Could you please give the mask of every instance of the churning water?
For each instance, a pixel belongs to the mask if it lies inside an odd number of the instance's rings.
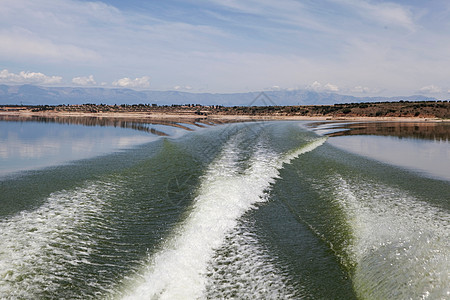
[[[11,299],[408,299],[442,299],[450,297],[450,246],[449,181],[371,159],[336,148],[299,122],[258,122],[215,126],[175,137],[160,137],[129,149],[63,164],[1,177],[0,212],[0,298]]]

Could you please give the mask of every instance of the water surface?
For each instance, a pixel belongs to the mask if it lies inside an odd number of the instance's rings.
[[[422,173],[426,176],[450,180],[450,146],[449,142],[450,132],[450,123],[446,122],[364,122],[334,123],[319,123],[313,124],[314,129],[317,133],[326,135],[331,137],[328,142],[330,144],[350,152],[372,158],[387,163]]]
[[[409,299],[446,299],[450,294],[449,278],[450,234],[450,181],[427,175],[412,168],[401,167],[336,147],[332,141],[341,137],[324,137],[306,129],[304,122],[256,122],[216,126],[190,131],[180,136],[157,136],[155,140],[126,149],[0,179],[0,296],[11,299]]]
[[[133,147],[133,146],[155,140],[155,136],[144,132],[128,129],[109,127],[104,127],[72,125],[57,123],[27,122],[5,122],[0,121],[0,176],[2,176],[20,171],[26,170],[39,169],[45,167],[61,165],[72,161],[89,158]]]

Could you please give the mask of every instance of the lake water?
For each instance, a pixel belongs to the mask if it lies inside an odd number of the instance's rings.
[[[148,134],[130,129],[116,128],[112,127],[79,126],[56,123],[30,122],[0,122],[0,176],[10,174],[19,171],[37,169],[50,166],[55,166],[82,159],[90,158],[122,149],[131,148],[136,145],[151,141],[156,139],[156,137]]]
[[[155,130],[169,134],[164,136],[135,125],[137,129],[29,122],[0,122],[0,164],[2,172],[0,181],[0,296],[9,299],[365,299],[444,299],[450,296],[449,260],[450,182],[448,171],[449,151],[448,137],[406,136],[387,126],[390,135],[373,134],[372,128],[363,135],[334,135],[338,132],[348,132],[352,125],[309,124],[304,122],[259,122],[200,127],[190,124],[191,132],[175,126],[155,125]]]
[[[332,145],[353,153],[361,155],[417,172],[421,172],[423,176],[427,176],[439,178],[450,181],[450,123],[446,122],[439,123],[415,122],[371,122],[365,123],[353,122],[351,123],[337,123],[313,124],[315,132],[333,137],[328,142]]]

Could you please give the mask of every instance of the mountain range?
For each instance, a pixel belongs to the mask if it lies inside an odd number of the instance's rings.
[[[400,97],[358,97],[325,92],[318,92],[311,90],[290,90],[238,93],[221,94],[217,93],[193,93],[177,91],[139,91],[123,88],[105,88],[91,87],[87,88],[81,87],[48,87],[25,84],[27,85],[0,85],[0,105],[67,105],[91,103],[96,104],[155,104],[159,105],[188,104],[235,106],[245,106],[254,105],[258,106],[279,105],[329,105],[340,103],[378,102],[407,101],[436,101],[436,98],[419,95]]]

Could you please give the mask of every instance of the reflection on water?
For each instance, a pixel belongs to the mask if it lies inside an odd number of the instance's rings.
[[[369,157],[387,163],[420,172],[430,177],[436,177],[441,179],[450,180],[450,146],[449,142],[450,130],[450,123],[446,122],[435,123],[427,122],[375,122],[363,123],[359,122],[357,123],[316,123],[311,125],[317,133],[326,135],[332,137],[327,141],[332,145],[353,153]]]
[[[88,126],[99,126],[103,127],[105,126],[127,128],[145,132],[161,136],[168,136],[166,132],[158,130],[155,128],[162,125],[167,128],[174,127],[190,131],[197,127],[205,127],[205,124],[213,125],[203,119],[196,119],[179,117],[170,119],[170,118],[163,119],[147,118],[102,117],[82,116],[72,116],[68,117],[62,116],[16,116],[0,115],[0,121],[11,121],[16,122],[29,121],[43,123],[49,123],[72,124]]]
[[[134,131],[121,128],[107,127],[103,128],[97,127],[89,127],[55,123],[23,122],[0,122],[0,176],[2,176],[19,171],[29,170],[58,165],[71,161],[88,158],[112,152],[157,139],[159,137],[140,131]]]
[[[428,176],[442,178],[450,181],[450,146],[448,142],[413,139],[401,139],[393,137],[377,136],[341,136],[341,137],[329,139],[329,143],[344,150],[371,158],[394,165],[414,170],[423,173]]]
[[[310,124],[314,129],[319,132],[327,135],[331,137],[337,136],[360,135],[394,136],[401,138],[412,138],[433,140],[442,141],[448,141],[450,137],[450,122],[364,122],[342,123],[324,123],[323,122]]]
[[[163,119],[149,118],[113,117],[107,116],[103,117],[81,116],[22,116],[0,115],[0,176],[2,176],[19,171],[29,170],[58,165],[71,161],[88,158],[103,154],[109,153],[135,145],[154,140],[159,136],[166,136],[177,137],[187,132],[223,123],[234,122],[230,120],[212,122],[203,118],[189,118],[181,116],[168,117]],[[123,129],[133,129],[133,131]]]

